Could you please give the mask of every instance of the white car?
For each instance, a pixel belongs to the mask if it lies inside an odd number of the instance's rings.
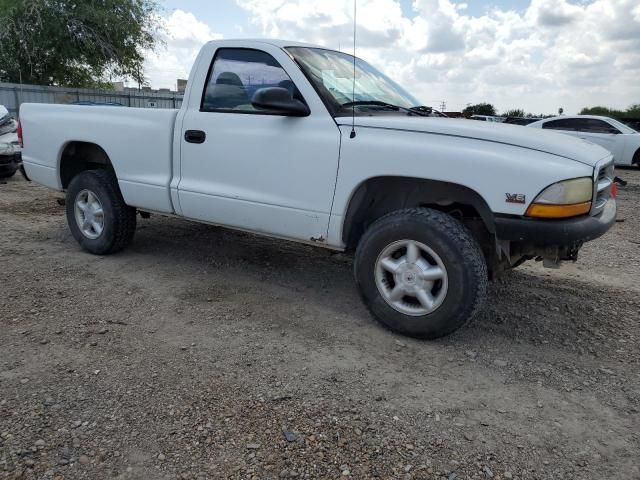
[[[634,164],[640,166],[640,133],[626,125],[612,118],[599,116],[577,115],[579,116],[562,116],[545,119],[528,125],[528,127],[556,131],[578,137],[604,147],[613,154],[616,165],[629,166]]]
[[[17,122],[10,115],[8,110],[2,105],[0,105],[0,179],[7,178],[13,176],[20,167],[21,163],[20,158],[20,149],[17,132]]]
[[[352,55],[294,42],[267,40],[229,40],[206,43],[195,61],[180,110],[33,104],[21,105],[23,157],[28,175],[36,182],[66,193],[66,214],[70,230],[83,249],[98,255],[116,253],[133,241],[138,212],[170,215],[355,254],[355,278],[362,297],[372,314],[389,328],[419,338],[437,338],[456,330],[481,309],[489,277],[534,258],[554,267],[562,260],[575,260],[583,243],[601,236],[615,223],[616,204],[612,187],[613,161],[610,152],[580,140],[545,132],[532,136],[523,127],[431,117],[414,97],[367,63],[357,59],[355,81]],[[284,265],[297,261],[283,254],[279,261]]]

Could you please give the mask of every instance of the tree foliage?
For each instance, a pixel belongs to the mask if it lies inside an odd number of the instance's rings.
[[[600,106],[585,108],[583,108],[580,114],[585,115],[594,115],[603,116],[620,119],[624,119],[631,118],[636,119],[640,118],[640,104],[635,104],[624,110],[620,110],[608,108],[609,107]]]
[[[45,85],[61,85],[77,87],[90,87],[101,86],[111,78],[131,78],[140,83],[144,83],[143,63],[145,50],[154,49],[156,42],[156,34],[160,27],[157,0],[0,0],[0,80]]]
[[[502,116],[507,117],[514,117],[523,118],[527,116],[527,115],[524,110],[520,109],[510,109],[503,113]]]
[[[507,117],[530,118],[547,118],[555,115],[543,114],[536,114],[529,112],[524,111],[526,110],[520,109],[512,109],[505,111],[502,115],[503,117]]]
[[[478,104],[469,106],[463,110],[462,114],[466,116],[477,115],[481,115],[496,116],[496,110],[494,106],[488,103],[480,103]]]

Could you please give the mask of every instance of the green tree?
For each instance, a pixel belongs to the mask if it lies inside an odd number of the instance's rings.
[[[104,86],[112,78],[131,78],[140,83],[144,83],[144,50],[152,50],[156,44],[156,34],[160,28],[157,0],[0,0],[0,81],[19,82],[46,85],[61,85],[77,87],[89,87]]]
[[[580,114],[585,115],[594,115],[605,116],[614,118],[619,119],[624,119],[631,118],[635,119],[640,118],[640,104],[634,104],[629,107],[625,110],[620,110],[608,108],[609,107],[600,106],[584,108],[581,110]]]
[[[583,108],[580,113],[582,115],[590,115],[607,116],[611,116],[616,113],[618,113],[618,117],[622,112],[620,111],[616,111],[612,109],[602,106],[594,106],[596,107]]]
[[[462,112],[464,116],[479,115],[483,115],[496,116],[496,110],[494,106],[490,104],[486,103],[479,103],[481,104],[472,105],[465,108]]]
[[[527,115],[524,110],[520,109],[510,109],[503,113],[502,116],[507,117],[514,117],[523,118],[527,116]]]
[[[626,112],[627,118],[631,118],[638,119],[640,118],[640,104],[634,104],[629,107]]]

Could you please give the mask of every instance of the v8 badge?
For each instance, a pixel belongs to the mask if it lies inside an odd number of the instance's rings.
[[[508,203],[521,204],[525,204],[526,202],[526,195],[524,194],[520,194],[516,193],[514,194],[510,193],[506,193],[506,202]]]

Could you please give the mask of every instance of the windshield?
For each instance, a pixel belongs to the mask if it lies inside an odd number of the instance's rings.
[[[362,60],[356,58],[355,81],[355,96],[353,90],[354,69],[353,64],[353,56],[340,52],[317,48],[299,47],[290,47],[286,49],[295,59],[326,103],[330,105],[335,115],[346,115],[350,114],[353,102],[357,102],[356,107],[357,111],[364,109],[382,110],[385,104],[406,109],[414,108],[421,105],[416,99],[401,87],[370,65]],[[378,104],[366,104],[373,101]]]
[[[630,127],[624,124],[623,123],[609,117],[608,121],[619,130],[624,134],[634,134],[638,133],[637,131]]]

